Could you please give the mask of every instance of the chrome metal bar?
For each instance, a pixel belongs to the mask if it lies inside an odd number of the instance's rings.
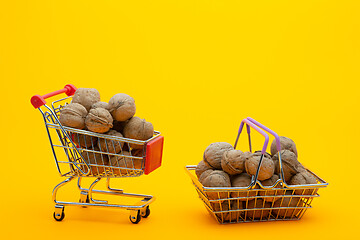
[[[74,146],[76,146],[73,142],[70,137],[67,133],[66,131],[59,121],[57,117],[55,117],[55,119],[58,125],[63,132],[63,133],[73,145]],[[83,172],[77,164],[77,163],[73,161],[72,162],[70,158],[69,157],[69,161],[76,166],[79,171],[83,174],[85,175],[89,173],[90,172],[85,173]],[[46,105],[43,105],[49,110],[50,114],[51,114],[55,116],[55,114],[52,110],[51,108]],[[49,137],[51,144],[52,144],[51,138],[50,134]],[[77,151],[79,150],[75,147],[73,148]],[[55,155],[55,160],[56,158],[56,154],[53,150],[53,152]],[[78,152],[80,156],[81,156],[81,153]],[[53,144],[52,147],[53,148],[54,148]],[[85,164],[87,164],[86,162]],[[48,127],[47,128],[48,130]]]
[[[101,179],[102,178],[97,178],[97,180],[96,178],[92,184],[91,184],[88,192],[89,198],[91,202],[98,203],[107,204],[108,202],[109,201],[101,200],[97,200],[92,198],[92,191],[94,187]]]
[[[107,178],[106,185],[107,189],[113,192],[123,193],[123,190],[119,189],[111,188],[110,185],[110,178]]]
[[[57,204],[65,206],[70,206],[70,205],[86,207],[102,207],[119,208],[123,208],[127,210],[139,210],[149,205],[152,201],[144,202],[144,204],[142,205],[124,205],[116,204],[98,203],[86,203],[74,202],[58,201]]]
[[[123,190],[119,189],[108,188],[110,191],[99,190],[93,189],[92,190],[93,193],[105,194],[112,195],[120,195],[124,196],[140,198],[143,198],[150,199],[155,197],[151,195],[140,194],[128,193],[123,192]],[[81,187],[81,177],[79,177],[78,180],[78,185],[77,185],[80,191],[85,191],[89,192],[91,190],[86,188]]]
[[[57,185],[55,187],[53,190],[52,195],[52,199],[56,204],[59,203],[56,199],[56,196],[58,189],[68,183],[75,178],[74,176],[70,176],[70,177],[63,181]]]

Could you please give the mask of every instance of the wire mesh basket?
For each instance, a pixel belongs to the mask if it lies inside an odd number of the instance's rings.
[[[161,166],[164,139],[158,131],[154,131],[153,137],[144,141],[117,136],[92,132],[64,126],[60,123],[59,118],[61,110],[69,103],[76,90],[73,85],[69,84],[62,89],[42,96],[38,95],[34,95],[31,99],[32,105],[39,110],[43,117],[44,121],[57,169],[61,176],[68,178],[56,186],[53,191],[53,200],[55,204],[54,220],[61,221],[64,217],[64,206],[68,205],[94,207],[111,207],[127,209],[131,211],[130,220],[134,223],[138,223],[142,217],[146,217],[150,214],[149,205],[155,198],[150,195],[146,195],[127,193],[120,189],[115,189],[110,187],[110,178],[133,177],[137,177],[143,174],[148,174]],[[59,188],[76,178],[78,179],[78,187],[80,191],[80,202],[59,201],[55,198]],[[142,198],[142,200],[132,205],[112,204],[108,204],[108,200],[97,200],[92,197],[93,192],[100,194],[115,195],[125,197]],[[62,93],[66,93],[68,97],[57,100],[51,103],[51,107],[47,105],[45,99]],[[93,177],[95,179],[88,189],[81,186],[81,177]],[[103,178],[107,179],[106,190],[98,190],[94,189],[95,185]]]
[[[59,172],[62,176],[68,176],[73,175],[85,177],[136,177],[142,175],[143,173],[148,174],[152,171],[154,162],[158,162],[158,158],[154,158],[150,155],[146,155],[149,147],[152,147],[160,139],[160,132],[154,130],[154,137],[144,141],[97,133],[63,126],[57,121],[61,110],[67,103],[68,98],[64,98],[54,102],[52,105],[55,116],[49,111],[45,112],[45,118],[49,135],[53,142],[52,143],[53,148],[57,148],[63,149],[67,157],[65,160],[60,160],[56,157],[56,161]],[[69,170],[64,172],[64,167]]]
[[[329,184],[307,168],[306,172],[312,175],[316,180],[317,184],[297,185],[289,185],[284,180],[284,176],[280,150],[280,140],[277,134],[263,125],[250,118],[242,120],[234,146],[234,150],[245,123],[247,128],[250,150],[251,150],[250,126],[265,137],[265,141],[256,174],[252,176],[251,184],[246,187],[206,187],[201,184],[195,174],[196,165],[189,165],[185,167],[186,172],[188,173],[197,192],[200,198],[211,215],[221,224],[232,223],[290,220],[299,220],[311,206],[313,199],[319,197],[318,190],[327,186]],[[265,186],[258,180],[258,176],[269,139],[268,135],[263,130],[275,136],[278,153],[280,169],[279,179],[271,186]]]

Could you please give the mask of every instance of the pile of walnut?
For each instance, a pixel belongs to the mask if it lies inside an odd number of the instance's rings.
[[[152,124],[144,119],[135,116],[136,108],[134,99],[127,94],[119,93],[115,95],[107,102],[100,101],[100,94],[95,88],[78,88],[74,95],[71,103],[67,104],[60,112],[59,120],[61,124],[65,126],[113,136],[129,138],[139,140],[146,140],[153,137],[154,129]],[[123,155],[127,155],[132,156],[129,152],[131,148],[133,155],[142,156],[142,145],[134,144],[129,144],[129,146],[124,146],[124,142],[119,141],[107,140],[103,138],[98,138],[82,134],[74,134],[73,141],[80,146],[84,148],[91,148],[97,151],[113,153],[118,153],[122,151]],[[127,158],[110,155],[102,156],[96,153],[82,154],[90,164],[105,165],[136,168],[137,169],[141,167],[141,160],[137,159]],[[105,170],[100,167],[91,167],[94,175]]]
[[[248,187],[251,182],[251,177],[255,175],[260,161],[261,152],[257,151],[253,153],[236,150],[229,143],[223,142],[216,142],[209,145],[204,152],[203,159],[196,167],[196,174],[200,182],[206,187]],[[296,185],[317,184],[316,178],[306,170],[297,158],[297,152],[295,143],[290,139],[286,137],[280,137],[282,163],[285,181],[289,185]],[[273,186],[275,182],[279,179],[279,175],[280,169],[275,139],[271,145],[271,154],[265,153],[259,172],[258,179],[263,186]],[[300,190],[295,191],[296,194],[305,194],[310,195],[313,190],[309,189],[310,193],[305,191],[304,193]],[[213,199],[217,199],[217,193],[208,192],[209,197]],[[236,193],[237,195],[231,197],[247,197],[246,193]],[[277,199],[273,197],[263,199],[270,202]],[[267,191],[266,195],[275,195],[271,191]],[[265,191],[259,191],[260,195],[264,195]],[[252,194],[257,194],[254,190],[249,196]],[[211,194],[214,194],[214,198],[212,198]]]

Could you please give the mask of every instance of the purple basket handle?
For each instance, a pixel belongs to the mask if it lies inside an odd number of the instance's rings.
[[[265,137],[265,141],[261,152],[263,154],[265,154],[268,144],[269,140],[269,138],[268,134],[258,127],[253,123],[249,120],[247,119],[243,119],[241,122],[238,133],[236,141],[234,145],[234,147],[235,149],[240,135],[242,131],[243,127],[246,122],[247,126],[247,131],[249,135],[250,133],[250,126],[258,132]]]
[[[278,134],[273,131],[267,127],[253,119],[249,117],[247,119],[258,126],[271,134],[275,137],[277,150],[279,155],[279,160],[280,174],[280,178],[284,183],[284,176],[282,163],[280,150],[281,150],[280,138],[279,138]]]
[[[281,150],[280,139],[277,133],[276,133],[262,124],[253,119],[249,117],[247,117],[247,120],[251,121],[254,124],[263,129],[275,137],[276,143],[277,151],[280,151]]]

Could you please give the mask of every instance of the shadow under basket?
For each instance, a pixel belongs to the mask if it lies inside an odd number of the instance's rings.
[[[199,182],[197,177],[194,173],[197,165],[185,166],[185,169],[191,178],[193,184],[200,198],[211,215],[221,224],[233,223],[256,222],[273,221],[296,220],[300,220],[304,214],[311,206],[313,199],[319,197],[318,190],[327,186],[328,184],[308,169],[306,170],[317,179],[317,184],[306,187],[287,186],[287,187],[278,186],[275,188],[261,188],[257,183],[258,188],[252,189],[233,187],[226,188],[222,187],[205,187]]]

